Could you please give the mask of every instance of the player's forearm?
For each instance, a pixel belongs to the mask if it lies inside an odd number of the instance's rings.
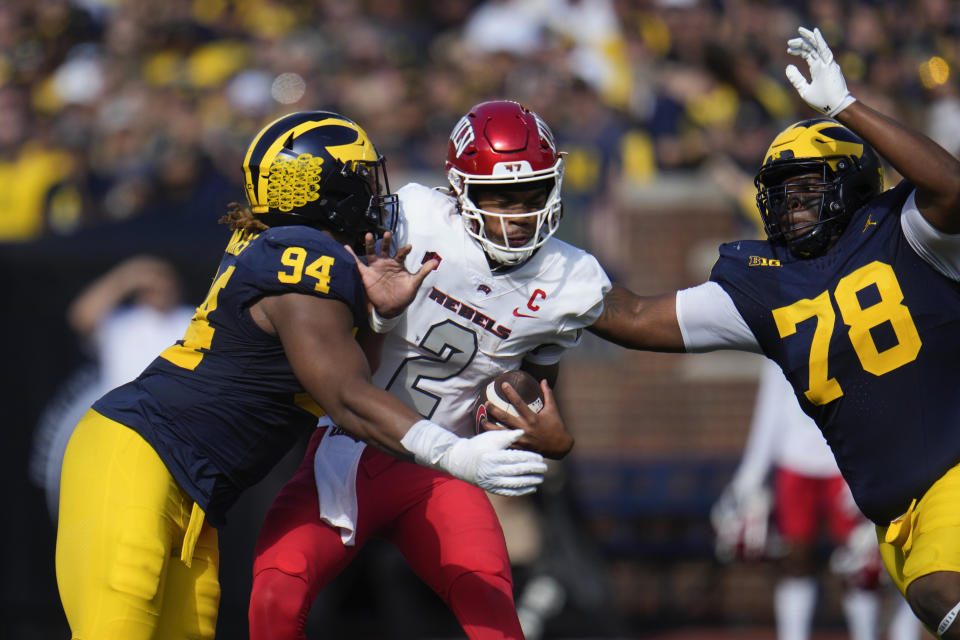
[[[335,423],[356,437],[375,446],[401,459],[412,461],[414,456],[400,442],[412,425],[422,419],[420,415],[389,393],[365,381],[355,380],[349,382],[345,380],[342,388],[326,400],[323,405],[329,416]]]
[[[960,233],[960,161],[927,136],[857,101],[836,115],[836,119],[862,137],[902,175],[913,183],[918,189],[918,206],[928,221],[940,230],[947,233]]]
[[[72,328],[80,335],[90,335],[105,316],[120,304],[134,289],[135,284],[124,270],[115,270],[97,280],[80,293],[71,304],[67,312],[68,321]]]
[[[357,339],[368,361],[371,371],[376,371],[379,367],[381,360],[382,348],[386,338],[386,334],[380,334],[362,327],[359,333]]]
[[[502,495],[523,495],[533,492],[542,481],[546,467],[540,454],[517,450],[505,451],[524,433],[519,430],[503,430],[483,433],[471,438],[462,438],[443,427],[421,417],[388,393],[370,385],[354,384],[342,397],[343,402],[331,417],[347,430],[368,442],[402,459],[445,472],[488,491]]]
[[[638,296],[621,285],[615,283],[604,299],[604,309],[602,314],[589,330],[604,339],[627,348],[640,350],[678,352],[683,352],[683,340],[676,314],[675,292],[658,296],[648,297]]]

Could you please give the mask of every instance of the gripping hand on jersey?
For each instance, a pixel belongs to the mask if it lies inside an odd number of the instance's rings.
[[[502,430],[488,431],[469,438],[461,438],[441,426],[426,420],[421,420],[412,426],[400,443],[413,454],[417,463],[446,472],[458,478],[492,493],[507,496],[518,496],[532,493],[542,481],[547,468],[541,455],[533,452],[507,449],[523,435],[523,430]]]
[[[404,261],[411,250],[411,245],[400,248],[394,256],[389,255],[392,239],[390,232],[385,232],[378,252],[373,234],[367,233],[365,239],[365,255],[363,260],[357,257],[350,246],[344,246],[352,254],[356,260],[369,301],[378,315],[387,319],[399,316],[414,298],[418,289],[425,278],[437,264],[436,259],[425,262],[415,274],[407,270]]]
[[[812,31],[800,26],[799,31],[800,37],[789,39],[787,53],[802,57],[809,66],[811,81],[808,83],[797,67],[793,64],[786,66],[785,74],[806,104],[832,118],[855,101],[848,90],[843,74],[830,49],[817,27]]]

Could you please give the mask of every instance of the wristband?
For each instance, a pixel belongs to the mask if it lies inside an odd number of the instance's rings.
[[[374,307],[369,314],[369,324],[372,330],[379,334],[384,334],[388,333],[399,324],[403,314],[387,319],[382,317],[377,313]]]
[[[415,423],[400,440],[400,444],[413,454],[417,463],[436,468],[437,464],[444,455],[460,438],[455,434],[443,427],[428,420],[422,419]]]
[[[949,629],[957,617],[958,613],[960,610],[960,602],[958,602],[944,617],[940,623],[937,630],[937,635],[940,636]]]
[[[844,99],[842,100],[840,104],[825,112],[826,116],[833,118],[840,112],[857,100],[853,96],[848,93]]]

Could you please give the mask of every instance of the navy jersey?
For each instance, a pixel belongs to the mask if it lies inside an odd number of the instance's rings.
[[[913,498],[918,498],[946,471],[960,462],[960,308],[960,285],[935,270],[910,247],[901,230],[900,211],[913,186],[905,181],[859,210],[835,245],[821,258],[795,259],[786,248],[763,241],[743,241],[723,245],[711,276],[730,296],[767,356],[779,364],[795,391],[802,408],[819,425],[862,512],[881,526],[905,512]]]
[[[266,333],[254,323],[248,308],[264,296],[295,292],[340,300],[352,308],[355,328],[365,319],[366,295],[353,257],[328,235],[306,226],[281,226],[256,234],[234,232],[207,297],[195,312],[184,338],[161,354],[137,379],[112,391],[93,405],[96,411],[137,431],[154,447],[177,481],[205,511],[212,525],[221,526],[226,511],[241,491],[262,479],[305,431],[314,428],[322,411],[308,396],[292,371],[279,338]]]

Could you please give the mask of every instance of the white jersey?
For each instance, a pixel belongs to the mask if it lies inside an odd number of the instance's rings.
[[[98,351],[98,359],[101,375],[101,382],[104,392],[119,386],[136,378],[156,356],[184,335],[195,309],[184,305],[165,311],[159,311],[143,304],[120,309],[109,314],[95,330],[94,337]]]
[[[413,245],[405,266],[414,272],[429,258],[439,258],[439,266],[428,275],[400,321],[386,337],[379,366],[372,380],[426,417],[464,437],[474,436],[471,408],[481,385],[502,371],[518,369],[524,360],[541,365],[558,363],[564,350],[579,345],[583,329],[595,323],[603,310],[603,297],[612,285],[594,256],[552,237],[528,261],[503,273],[493,272],[480,245],[467,234],[454,197],[415,183],[399,189],[400,223],[395,236],[395,246]],[[357,505],[353,483],[362,445],[346,437],[328,436],[320,442],[314,467],[321,507],[321,518],[340,529],[344,544],[352,544]]]
[[[402,223],[396,234],[397,246],[413,245],[406,264],[410,271],[418,269],[427,256],[437,255],[441,264],[426,279],[398,325],[388,334],[374,381],[426,417],[466,437],[474,435],[470,409],[480,385],[504,370],[518,369],[524,359],[543,365],[559,362],[563,351],[580,343],[582,330],[596,321],[602,310],[603,295],[610,289],[609,279],[593,256],[553,237],[527,261],[503,274],[492,272],[480,245],[466,233],[453,196],[413,183],[399,190]]]

